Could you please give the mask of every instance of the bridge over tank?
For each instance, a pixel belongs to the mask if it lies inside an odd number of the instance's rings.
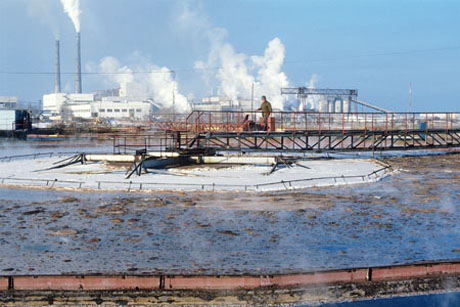
[[[319,151],[357,151],[422,149],[455,147],[460,146],[460,113],[438,113],[434,112],[412,113],[379,113],[375,112],[365,113],[342,113],[296,112],[277,111],[272,114],[266,130],[259,112],[220,111],[192,111],[189,115],[169,114],[161,115],[154,123],[156,133],[135,138],[116,137],[113,144],[115,152],[125,152],[136,149],[144,149],[149,151],[200,152],[231,151],[241,152],[286,151],[298,152]]]

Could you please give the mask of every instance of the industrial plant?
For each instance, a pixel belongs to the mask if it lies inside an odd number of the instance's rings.
[[[6,75],[0,106],[0,304],[10,305],[327,306],[370,306],[383,301],[404,306],[435,306],[424,299],[446,297],[440,306],[460,306],[460,113],[436,108],[413,113],[412,84],[430,84],[431,90],[420,91],[426,101],[445,90],[448,98],[456,97],[455,89],[446,90],[454,79],[441,86],[433,81],[433,71],[415,81],[415,75],[431,67],[420,56],[451,52],[454,56],[436,64],[436,73],[446,73],[459,48],[455,46],[413,50],[414,46],[450,40],[424,34],[411,41],[416,25],[458,34],[442,24],[455,19],[448,15],[425,25],[437,3],[417,5],[417,14],[408,4],[355,1],[356,5],[318,1],[199,1],[82,1],[78,0],[20,1],[8,0],[0,7],[15,8],[14,14],[4,14],[11,46],[0,58],[0,75]],[[49,31],[40,36],[25,19],[25,8]],[[80,14],[90,11],[84,26],[80,32]],[[25,49],[32,60],[24,62],[19,49]],[[38,38],[27,42],[25,29]],[[74,24],[70,36],[63,23]],[[403,36],[393,32],[399,25]],[[452,4],[442,3],[440,11]]]
[[[82,93],[80,32],[76,34],[76,52],[75,93],[64,93],[61,91],[60,76],[60,42],[56,39],[55,46],[55,78],[54,93],[47,94],[43,96],[43,119],[55,122],[64,122],[69,123],[76,120],[92,120],[96,119],[137,121],[140,120],[146,121],[150,120],[154,112],[159,110],[159,105],[147,96],[145,89],[138,85],[133,83],[123,83],[119,89],[108,91],[101,91],[97,93]]]
[[[69,123],[80,120],[107,120],[116,122],[129,121],[150,121],[156,112],[165,112],[164,107],[149,96],[145,86],[134,82],[121,82],[119,88],[112,90],[104,90],[93,93],[82,93],[81,57],[81,34],[77,31],[75,40],[76,44],[75,75],[75,93],[63,93],[61,89],[60,62],[60,40],[55,41],[54,93],[43,95],[43,119],[52,122],[62,122]],[[389,111],[358,99],[358,90],[336,89],[320,89],[304,87],[297,88],[280,88],[280,93],[285,96],[285,100],[292,99],[296,101],[289,111],[310,112],[348,113],[368,110],[380,112],[389,112]],[[190,110],[213,111],[230,111],[253,112],[257,107],[259,100],[255,101],[253,92],[251,98],[245,97],[211,96],[202,98],[200,102],[189,102]],[[166,111],[180,113],[184,110],[173,110],[169,107]],[[173,92],[170,100],[175,100]]]

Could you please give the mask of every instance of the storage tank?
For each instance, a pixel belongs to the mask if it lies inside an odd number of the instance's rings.
[[[324,113],[328,111],[328,105],[326,100],[325,99],[321,99],[319,102],[319,112],[320,112]]]
[[[336,99],[335,102],[335,113],[343,113],[343,109],[342,100],[338,99]]]
[[[334,113],[335,111],[335,101],[329,101],[328,105],[329,113]]]
[[[343,100],[343,112],[346,113],[350,113],[351,111],[351,104],[349,100]]]

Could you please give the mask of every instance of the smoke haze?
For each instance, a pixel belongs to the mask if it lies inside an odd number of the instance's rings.
[[[283,44],[277,36],[268,43],[263,55],[249,55],[236,51],[233,45],[227,41],[227,30],[213,25],[201,7],[200,2],[194,2],[188,1],[179,8],[175,18],[175,28],[178,32],[184,31],[208,46],[209,51],[206,60],[195,60],[194,68],[201,70],[202,79],[208,87],[217,87],[219,95],[227,96],[232,99],[251,97],[252,84],[255,84],[255,96],[266,95],[272,103],[273,107],[282,109],[284,100],[280,93],[281,87],[289,87],[289,82],[287,76],[281,69],[285,58],[285,49]]]
[[[58,17],[61,10],[58,3],[49,1],[37,0],[27,0],[27,8],[28,14],[39,19],[41,23],[50,28],[53,34],[55,39],[59,39],[60,34],[60,30],[59,19]]]
[[[80,32],[80,12],[81,14],[80,7],[80,1],[78,0],[61,0],[61,3],[64,9],[64,10],[68,15],[74,25],[76,32]]]
[[[104,82],[106,86],[121,86],[123,83],[134,84],[141,88],[145,89],[147,95],[152,98],[155,102],[160,104],[165,108],[171,108],[174,102],[176,111],[183,112],[189,110],[189,105],[186,97],[180,93],[178,84],[174,77],[175,73],[166,67],[161,67],[154,64],[138,53],[134,53],[132,57],[133,64],[127,65],[120,62],[117,58],[110,56],[105,57],[97,64],[90,64],[86,65],[87,71],[101,73],[104,77]]]

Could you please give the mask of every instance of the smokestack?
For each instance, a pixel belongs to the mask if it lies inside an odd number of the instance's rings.
[[[60,72],[60,44],[59,40],[56,40],[55,43],[55,93],[60,93],[61,91]]]
[[[81,75],[81,65],[80,46],[80,32],[77,32],[76,35],[76,68],[75,91],[76,93],[80,93],[82,92]]]

